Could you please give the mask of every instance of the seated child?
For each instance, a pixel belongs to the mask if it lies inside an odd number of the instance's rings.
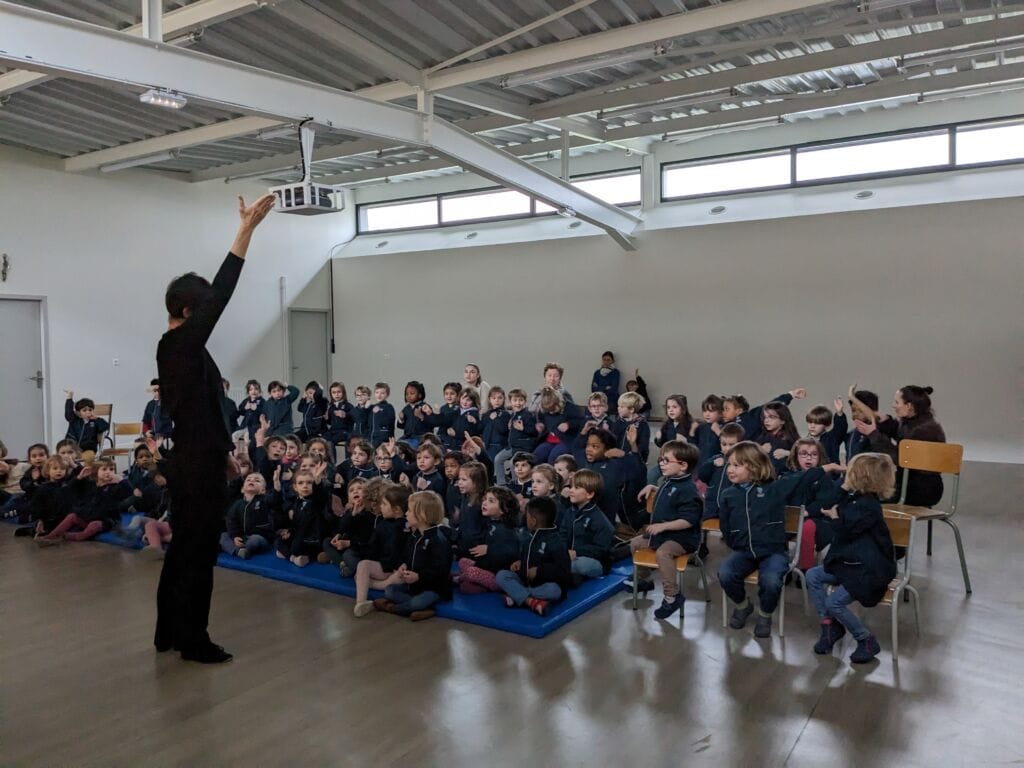
[[[467,557],[470,550],[482,542],[484,534],[484,527],[481,509],[482,497],[488,485],[487,469],[480,462],[470,461],[460,467],[457,482],[461,496],[460,504],[450,522],[452,531],[450,538],[458,556]]]
[[[563,479],[551,464],[540,464],[533,467],[531,475],[531,496],[539,498],[551,498],[557,505],[556,525],[560,530],[563,526],[563,521],[568,512],[569,504],[568,497],[563,498],[561,494],[563,483]],[[525,508],[525,500],[520,506],[521,510]],[[569,458],[566,454],[559,459]],[[570,473],[569,482],[571,482],[572,475]],[[521,517],[525,513],[521,512]]]
[[[762,410],[764,405],[751,409],[748,400],[742,395],[738,394],[722,398],[722,423],[739,422],[748,438],[755,435],[762,429]],[[799,388],[780,395],[769,402],[777,402],[787,406],[795,399],[803,399],[806,395],[806,389]]]
[[[36,487],[31,499],[30,510],[30,518],[34,525],[34,535],[38,537],[47,535],[61,522],[71,509],[73,501],[66,462],[60,456],[54,455],[46,459],[42,469],[43,482]]]
[[[392,440],[377,447],[374,451],[374,465],[380,476],[394,483],[399,483],[403,472],[395,466],[398,462],[405,467],[405,458],[398,459],[402,453],[402,449],[413,450],[404,442],[396,443]]]
[[[714,394],[710,394],[701,402],[702,421],[694,424],[691,430],[692,436],[691,440],[697,447],[702,459],[719,454],[722,450],[719,444],[719,434],[723,426],[723,398]]]
[[[361,478],[354,478],[347,485],[348,502],[341,515],[335,515],[329,519],[325,535],[317,561],[323,564],[333,564],[339,568],[339,574],[345,578],[353,576],[359,561],[358,555],[351,549],[354,542],[365,543],[369,541],[374,527],[374,515],[367,507],[365,497],[366,488],[369,481]]]
[[[395,433],[395,408],[386,400],[390,394],[390,386],[384,382],[378,382],[374,389],[374,395],[376,402],[369,408],[368,423],[368,436],[370,444],[375,448],[393,438]]]
[[[457,435],[453,427],[459,412],[459,396],[462,390],[462,385],[458,382],[447,382],[443,388],[444,404],[436,411],[427,403],[421,409],[424,420],[429,429],[436,429],[443,450],[457,450],[462,442],[461,436]]]
[[[374,450],[368,441],[352,438],[348,452],[348,457],[338,468],[346,484],[357,478],[367,480],[380,475],[380,470],[370,461]]]
[[[654,444],[659,448],[669,441],[679,439],[688,442],[696,443],[695,435],[698,428],[688,410],[688,403],[686,397],[680,394],[671,394],[665,399],[664,406],[666,417],[654,438]],[[647,473],[647,484],[657,484],[662,475],[658,466],[652,466]]]
[[[840,463],[840,450],[846,439],[848,424],[844,411],[843,400],[837,397],[834,401],[835,414],[823,405],[816,405],[809,410],[805,417],[809,437],[815,439],[820,443],[826,454],[825,463]]]
[[[254,450],[256,432],[260,426],[260,418],[263,413],[263,406],[266,400],[262,395],[262,389],[260,383],[254,379],[250,379],[246,384],[247,397],[237,403],[236,410],[239,417],[239,428],[246,432],[249,444],[250,451]]]
[[[50,546],[66,541],[84,541],[92,538],[102,532],[111,530],[120,520],[119,504],[131,495],[131,487],[119,477],[114,460],[107,458],[98,458],[80,472],[71,487],[78,498],[73,509],[49,534],[35,539],[40,546]]]
[[[604,485],[602,477],[598,472],[588,469],[581,469],[574,474],[569,489],[569,499],[571,506],[564,516],[559,531],[568,551],[571,562],[571,573],[584,578],[597,578],[607,573],[610,567],[610,558],[615,535],[615,529],[605,513],[598,507],[596,500]]]
[[[143,425],[143,435],[155,438],[173,438],[173,424],[171,418],[163,409],[160,398],[160,388],[158,379],[152,379],[149,388],[153,398],[146,404],[141,421]]]
[[[649,415],[652,409],[651,400],[647,389],[645,380],[639,373],[639,369],[635,369],[634,378],[627,381],[626,386],[627,393],[634,393],[638,395],[643,399],[643,403],[639,411],[640,415],[646,419]]]
[[[532,453],[521,452],[514,455],[512,459],[514,479],[508,485],[509,490],[522,502],[531,496],[532,492],[531,478],[533,467],[538,463]]]
[[[461,494],[458,487],[459,468],[467,461],[465,455],[460,451],[450,451],[444,455],[443,466],[446,483],[445,506],[445,517],[451,520],[461,502]]]
[[[579,408],[570,402],[566,402],[561,394],[551,387],[545,387],[540,391],[539,406],[537,414],[536,430],[541,437],[541,443],[533,450],[537,463],[552,463],[560,454],[571,453],[574,441],[585,421]]]
[[[406,466],[404,461],[393,460],[413,491],[433,491],[444,499],[446,493],[447,485],[441,469],[443,458],[441,449],[432,443],[425,442],[416,450],[416,474],[411,473],[411,467]]]
[[[263,401],[261,415],[265,417],[268,423],[266,435],[271,436],[284,436],[290,434],[294,431],[292,416],[292,404],[299,398],[300,392],[296,387],[275,380],[270,382],[268,386],[269,398]]]
[[[821,511],[831,522],[833,541],[823,564],[807,571],[807,588],[820,619],[821,635],[813,650],[818,654],[828,654],[848,630],[858,645],[849,659],[854,663],[867,663],[879,653],[880,647],[875,638],[848,606],[854,600],[866,607],[874,606],[885,596],[888,586],[897,573],[893,543],[884,519],[880,500],[891,496],[895,489],[895,466],[886,454],[862,453],[851,459],[842,487],[845,494],[836,506]],[[826,584],[835,586],[831,593],[826,593]]]
[[[759,600],[758,613],[754,631],[756,638],[770,637],[772,617],[780,599],[784,577],[789,568],[785,527],[785,508],[787,504],[803,498],[807,487],[824,476],[825,470],[838,470],[834,465],[789,474],[777,479],[770,459],[757,443],[745,441],[736,445],[727,456],[726,475],[733,485],[722,494],[719,515],[723,540],[734,551],[719,568],[718,577],[724,593],[736,605],[728,625],[734,629],[741,629],[755,609],[746,596],[744,579],[754,571],[758,570]]]
[[[306,386],[298,406],[298,410],[302,417],[301,425],[296,431],[296,435],[304,442],[321,435],[325,429],[325,420],[327,416],[328,402],[319,383],[311,380]]]
[[[572,476],[578,468],[578,464],[571,455],[564,454],[553,462],[553,466],[561,481],[561,487],[560,496],[567,501],[568,496],[567,492]]]
[[[588,399],[587,407],[588,411],[588,416],[579,434],[588,434],[591,430],[598,429],[614,430],[614,425],[617,420],[608,414],[608,399],[604,392],[594,392]]]
[[[266,417],[260,417],[261,424],[255,433],[252,452],[254,468],[263,476],[267,487],[272,487],[275,471],[280,467],[288,446],[283,436],[267,436],[267,431],[270,427]]]
[[[513,562],[507,570],[499,571],[496,576],[497,585],[506,595],[505,602],[508,607],[524,606],[541,616],[545,615],[551,602],[561,600],[572,585],[571,561],[566,547],[554,524],[557,511],[555,503],[549,498],[535,498],[528,501],[526,507],[526,524],[528,535],[521,545],[519,559]]]
[[[581,443],[582,434],[576,441],[576,449],[573,454],[580,471],[584,468],[598,473],[603,481],[596,502],[613,527],[618,517],[625,524],[636,528],[642,519],[635,513],[636,504],[630,504],[628,511],[624,504],[624,496],[628,489],[636,484],[644,474],[638,452],[632,451],[625,454],[620,450],[615,450],[616,438],[607,430],[594,430],[585,436],[585,441]],[[634,441],[631,445],[635,446],[635,430],[629,432]]]
[[[315,556],[321,549],[322,532],[329,492],[323,481],[323,467],[318,471],[296,471],[291,485],[296,497],[290,502],[281,499],[280,467],[276,475],[274,486],[277,509],[274,525],[278,533],[275,549],[278,558],[287,559],[297,567],[305,567],[309,562],[311,556]]]
[[[488,410],[482,415],[483,429],[481,434],[484,444],[486,453],[493,463],[500,452],[508,447],[509,429],[512,413],[505,408],[505,402],[506,398],[504,389],[498,386],[492,386],[488,394]]]
[[[452,549],[441,525],[444,510],[442,498],[432,491],[419,491],[410,496],[406,517],[411,533],[407,538],[401,564],[385,581],[385,597],[375,600],[373,604],[377,610],[409,617],[414,621],[427,619],[435,615],[433,607],[438,601],[449,599],[451,595],[451,579]]]
[[[387,586],[386,581],[400,566],[404,555],[406,536],[406,516],[411,491],[402,485],[389,485],[384,489],[380,503],[380,514],[369,540],[363,550],[364,558],[358,562],[355,574],[356,594],[353,612],[356,617],[363,617],[374,609],[373,603],[367,599],[370,588],[381,590]]]
[[[95,402],[87,397],[74,402],[74,393],[69,390],[65,390],[67,397],[65,404],[65,417],[69,425],[64,439],[74,439],[82,451],[88,451],[99,452],[99,438],[109,430],[109,424],[106,420],[95,416]]]
[[[242,488],[242,498],[231,505],[226,514],[226,531],[220,535],[220,549],[229,555],[245,559],[255,554],[269,549],[273,537],[272,501],[267,499],[265,482],[262,475],[254,472],[246,475]]]
[[[155,461],[152,452],[146,444],[140,442],[133,450],[133,461],[124,474],[124,478],[134,491],[139,490],[148,482],[149,474],[155,467]]]
[[[17,518],[22,522],[28,522],[33,497],[38,488],[46,482],[44,467],[47,460],[50,456],[48,447],[40,442],[30,446],[27,451],[28,462],[26,467],[22,468],[21,474],[18,482],[19,493],[11,496],[3,507],[3,514],[5,518]]]
[[[750,439],[761,447],[769,457],[777,474],[783,474],[786,469],[786,459],[793,444],[799,437],[797,429],[789,408],[781,402],[774,401],[763,405],[761,415],[761,429]]]
[[[467,386],[462,389],[459,398],[459,409],[451,427],[447,430],[449,435],[457,440],[460,446],[467,436],[482,436],[484,426],[480,412],[480,401],[479,392],[473,387]]]
[[[656,618],[665,619],[683,608],[685,598],[679,594],[675,558],[695,552],[700,544],[700,527],[702,516],[703,502],[691,475],[700,458],[695,446],[680,440],[671,440],[660,448],[659,464],[664,480],[660,487],[648,485],[641,491],[640,498],[645,499],[652,492],[655,496],[650,523],[642,535],[630,540],[630,552],[643,548],[654,548],[664,593],[662,604],[653,612]],[[642,580],[650,579],[649,569],[641,569],[637,576]],[[636,585],[639,592],[645,586],[649,589],[651,585],[642,581]]]
[[[459,572],[453,579],[463,594],[476,594],[499,591],[496,579],[496,573],[509,567],[519,557],[520,541],[517,529],[519,514],[519,505],[514,495],[506,488],[499,486],[492,486],[483,493],[481,508],[483,519],[483,531],[480,543],[470,547],[459,560]]]
[[[615,357],[611,351],[607,351],[602,354],[601,361],[601,367],[594,372],[591,385],[591,392],[603,394],[607,400],[618,398],[620,387],[620,372],[615,366]]]
[[[824,506],[834,506],[833,497],[837,496],[838,485],[842,480],[833,481],[829,476],[810,484],[806,489],[804,498],[795,501],[805,507],[808,516],[804,519],[801,540],[801,548],[798,566],[804,572],[816,564],[815,552],[824,548],[831,540],[831,530],[828,518],[821,515],[822,504],[814,505],[814,500],[820,498],[829,500]],[[794,444],[787,459],[787,472],[796,472],[826,465],[827,459],[823,447],[814,438],[800,438]]]
[[[507,486],[511,474],[509,465],[516,454],[522,452],[532,453],[537,443],[536,416],[527,409],[527,392],[519,387],[509,391],[508,396],[511,409],[509,416],[509,429],[507,446],[494,457],[496,479],[498,484]]]
[[[408,382],[405,387],[404,394],[405,404],[397,419],[397,426],[403,430],[403,440],[415,449],[419,444],[420,436],[429,430],[422,413],[422,409],[425,399],[425,387],[421,382],[413,380]]]
[[[351,430],[351,436],[363,439],[368,441],[369,435],[370,398],[371,394],[370,388],[364,385],[356,386],[355,393],[355,401],[351,414],[352,421]]]
[[[705,485],[703,520],[718,518],[718,512],[723,492],[731,486],[726,471],[726,456],[733,447],[744,439],[743,427],[738,423],[729,423],[722,426],[719,438],[721,452],[707,457],[700,464],[698,468],[698,477]]]

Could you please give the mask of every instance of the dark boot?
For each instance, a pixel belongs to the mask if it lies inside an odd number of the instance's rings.
[[[838,621],[833,619],[830,621],[823,621],[820,626],[821,634],[819,639],[813,649],[816,654],[823,655],[829,654],[833,651],[834,646],[846,633],[845,627]]]

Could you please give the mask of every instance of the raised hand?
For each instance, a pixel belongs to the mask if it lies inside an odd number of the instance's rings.
[[[806,397],[807,392],[806,388],[797,388],[790,391],[789,394],[795,399],[802,399]]]
[[[245,229],[252,230],[270,213],[274,206],[276,199],[274,195],[267,193],[260,197],[252,205],[247,206],[243,197],[238,195],[238,207],[240,222],[240,226]]]
[[[64,389],[63,391],[68,399],[74,399],[74,394],[73,390]]]
[[[839,414],[843,413],[844,409],[844,403],[841,397],[836,397],[833,402],[835,414]]]
[[[873,422],[865,422],[859,419],[855,419],[854,422],[855,429],[862,435],[872,435],[877,429],[877,425]]]
[[[430,484],[425,478],[421,477],[416,481],[416,486],[418,490],[426,490]]]

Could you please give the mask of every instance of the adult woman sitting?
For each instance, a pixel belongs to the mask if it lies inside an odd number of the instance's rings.
[[[931,400],[932,388],[909,385],[901,388],[895,393],[893,401],[894,416],[880,414],[875,422],[855,421],[855,427],[861,434],[872,435],[876,430],[887,436],[895,447],[903,440],[913,440],[933,442],[947,442],[944,430],[934,417]],[[940,473],[915,470],[910,472],[907,484],[906,505],[930,507],[939,502],[943,494],[943,482]],[[897,468],[897,489],[902,488],[902,468]]]
[[[480,398],[480,407],[481,413],[489,408],[489,395],[490,385],[483,378],[479,366],[473,363],[469,363],[464,366],[463,381],[463,387],[470,386],[478,391]]]

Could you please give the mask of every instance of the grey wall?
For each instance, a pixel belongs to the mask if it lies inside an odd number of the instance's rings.
[[[335,270],[337,352],[333,372],[350,387],[384,378],[397,390],[411,377],[425,381],[431,401],[439,400],[442,381],[460,377],[464,362],[478,362],[491,385],[537,387],[545,360],[558,360],[567,368],[566,384],[575,395],[584,394],[604,348],[616,351],[621,369],[640,368],[656,401],[675,390],[688,394],[694,411],[705,393],[741,392],[757,402],[798,385],[809,388],[809,399],[796,409],[800,421],[807,405],[829,402],[854,382],[879,392],[886,404],[897,387],[906,383],[932,384],[937,413],[951,441],[963,442],[974,460],[1022,461],[1022,318],[1021,203],[1019,199],[914,207],[666,230],[643,234],[639,251],[626,254],[604,236],[528,244],[336,259]]]

